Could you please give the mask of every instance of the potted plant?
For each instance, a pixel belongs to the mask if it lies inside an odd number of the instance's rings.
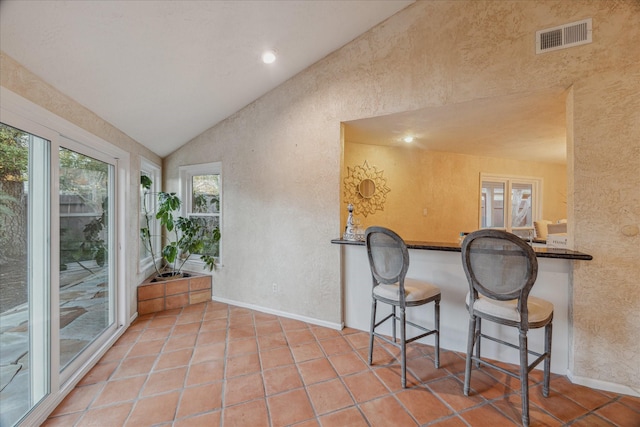
[[[154,267],[156,271],[156,280],[163,280],[179,278],[188,274],[182,271],[185,264],[193,254],[200,254],[205,250],[206,244],[217,243],[220,239],[220,231],[218,226],[212,229],[208,229],[196,218],[183,217],[178,215],[181,204],[179,197],[174,193],[158,192],[157,197],[157,208],[154,216],[160,221],[161,227],[165,229],[164,238],[166,243],[161,248],[162,261],[159,266],[154,262]],[[147,203],[148,197],[151,193],[152,180],[147,176],[141,175],[141,184],[143,188],[143,205],[144,227],[140,229],[141,240],[155,261],[156,254],[152,243],[152,235],[150,229],[152,214]],[[200,255],[200,259],[205,263],[205,267],[211,272],[215,267],[215,257],[208,255]]]

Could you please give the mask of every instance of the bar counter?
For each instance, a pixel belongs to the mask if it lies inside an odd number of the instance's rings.
[[[462,265],[460,244],[454,243],[442,243],[407,241],[410,257],[410,265],[407,277],[424,280],[440,287],[442,294],[440,348],[465,353],[469,315],[465,305],[465,295],[470,291]],[[553,302],[554,310],[551,366],[552,372],[570,376],[571,366],[571,335],[572,321],[570,312],[572,287],[580,285],[572,282],[572,271],[583,261],[591,261],[592,255],[570,250],[539,247],[534,244],[534,249],[538,258],[538,277],[530,294]],[[345,326],[368,332],[370,319],[372,279],[364,242],[335,239],[330,242],[340,248],[343,296],[343,319]],[[514,364],[518,363],[518,351],[483,340],[482,353],[490,358]],[[416,322],[426,322],[426,326],[432,326],[433,306],[422,306],[407,309],[407,319]],[[482,329],[517,343],[517,329],[484,322]],[[543,329],[529,330],[529,347],[534,350],[542,349]],[[378,318],[390,313],[389,305],[378,304]],[[419,341],[433,346],[433,336]],[[416,331],[407,326],[407,337],[412,336]],[[390,327],[385,333],[391,335]]]
[[[566,249],[554,248],[548,248],[544,246],[537,245],[535,240],[533,248],[538,258],[552,258],[574,260],[592,260],[592,256],[581,252]],[[455,243],[435,242],[411,241],[405,241],[408,249],[431,250],[454,252],[461,252],[461,248],[459,244]],[[335,239],[330,242],[334,244],[365,246],[364,241]]]

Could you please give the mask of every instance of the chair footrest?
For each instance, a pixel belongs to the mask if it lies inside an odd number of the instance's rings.
[[[386,342],[399,348],[401,348],[401,343],[395,342],[391,339],[390,339],[386,336],[376,332],[373,332],[373,336],[378,338]]]
[[[514,378],[519,379],[520,377],[519,373],[515,373],[499,366],[493,363],[474,356],[472,356],[470,360],[474,361],[479,364],[488,366],[501,372]]]
[[[411,338],[405,339],[405,344],[408,344],[422,338],[438,333],[438,331],[436,330],[430,330],[427,332]],[[388,337],[377,332],[374,332],[373,335],[399,348],[401,347],[401,343],[397,342],[395,342],[391,339],[388,338]]]
[[[519,350],[519,346],[509,342],[487,335],[483,334],[479,334],[479,338],[483,338],[499,343],[515,349]],[[529,366],[535,367],[544,357],[547,353],[541,354],[536,352],[528,349],[527,352],[530,354],[538,357],[534,363]]]
[[[419,339],[438,333],[438,331],[436,330],[428,330],[428,332],[426,332],[417,336],[405,340],[405,343],[410,343]]]
[[[488,366],[497,370],[514,378],[520,379],[520,374],[510,371],[495,364],[484,359],[475,356],[471,356],[471,360],[476,362],[476,363]],[[527,375],[542,361],[546,358],[547,354],[548,353],[544,353],[537,358],[534,362],[527,366]]]

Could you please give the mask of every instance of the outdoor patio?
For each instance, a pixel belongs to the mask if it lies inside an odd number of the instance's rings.
[[[15,272],[13,278],[8,277],[7,271],[3,271],[2,286],[2,310],[0,317],[0,403],[2,410],[0,417],[0,425],[11,425],[29,409],[29,310],[27,300],[26,281],[19,279],[16,273],[23,273],[27,267],[14,264],[10,270]],[[107,268],[93,268],[94,274],[77,264],[69,264],[66,271],[61,272],[60,301],[60,353],[61,367],[69,362],[103,330],[107,322],[107,272]]]

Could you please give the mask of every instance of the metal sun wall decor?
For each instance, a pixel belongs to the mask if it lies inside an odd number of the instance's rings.
[[[378,169],[374,166],[369,166],[366,160],[362,166],[347,167],[347,175],[344,179],[344,202],[353,204],[354,208],[354,214],[367,216],[369,214],[373,214],[378,210],[383,210],[383,206],[386,199],[386,194],[391,190],[386,185],[387,180],[383,175],[384,171]]]

